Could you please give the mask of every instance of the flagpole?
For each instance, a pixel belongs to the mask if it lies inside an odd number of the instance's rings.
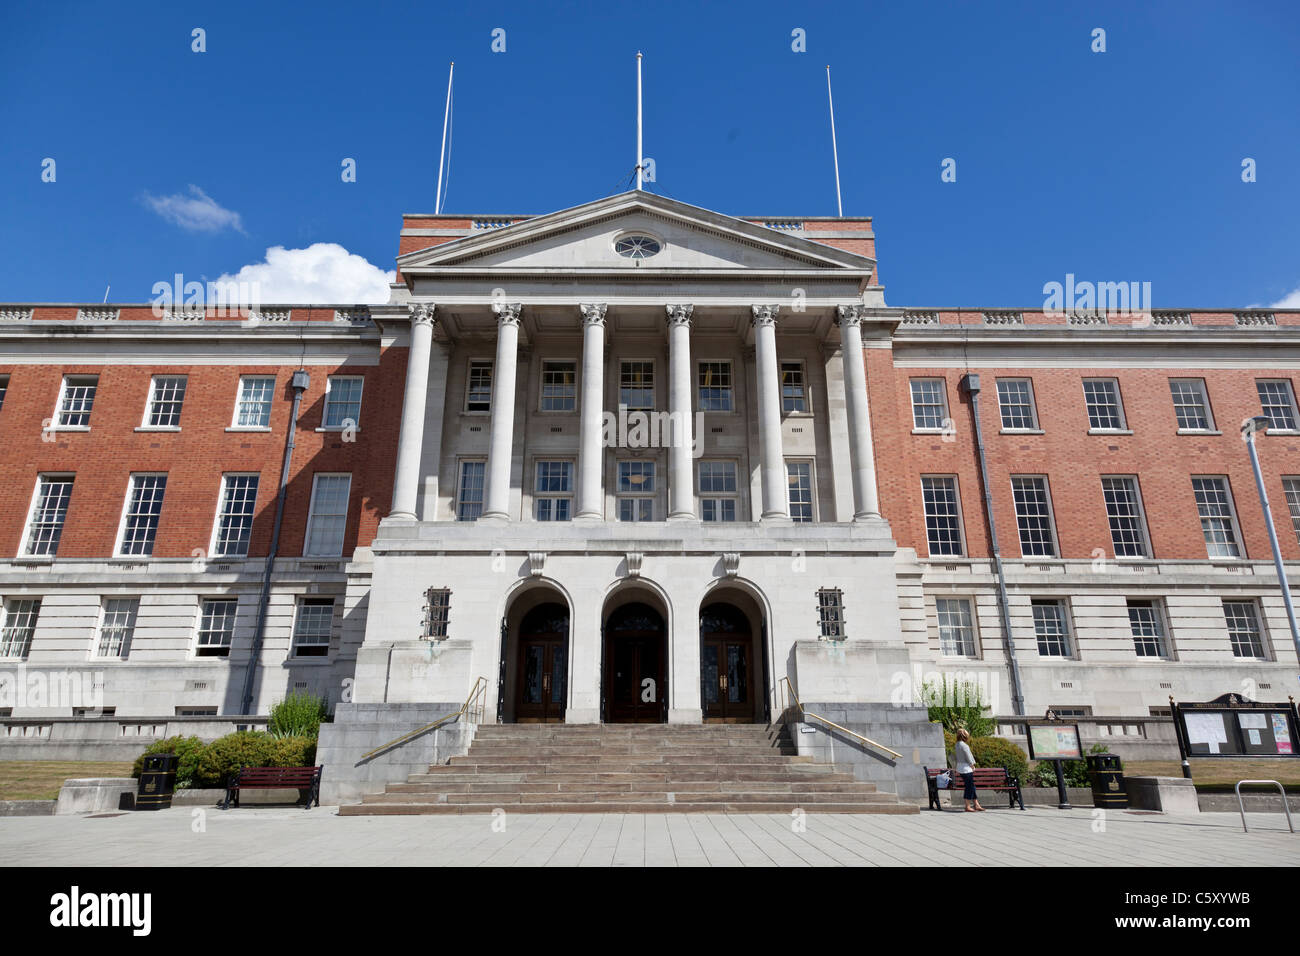
[[[830,66],[826,65],[828,92],[828,101],[830,108],[830,115],[832,136],[833,156],[834,161],[838,216],[843,217],[839,171],[838,166],[838,158],[832,95],[831,86]]]
[[[638,50],[637,57],[637,149],[636,172],[636,189],[641,190],[643,185],[642,128],[642,54]]]
[[[435,214],[439,214],[441,210],[441,199],[444,162],[446,147],[451,94],[452,90],[452,80],[454,69],[454,60],[450,65],[444,121],[439,167],[436,199],[435,204]]]

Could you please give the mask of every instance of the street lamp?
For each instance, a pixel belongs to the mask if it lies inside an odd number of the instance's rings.
[[[1298,628],[1288,580],[1286,576],[1273,519],[1254,441],[1255,432],[1265,432],[1272,421],[1266,416],[1260,415],[1245,419],[1241,426],[1242,438],[1247,447],[1268,532],[1278,578],[1289,622],[1291,633],[1298,657],[1300,657],[1300,628]]]

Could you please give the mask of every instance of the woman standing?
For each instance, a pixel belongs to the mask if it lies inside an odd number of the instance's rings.
[[[978,802],[973,773],[975,762],[972,751],[969,746],[970,734],[965,728],[957,730],[957,740],[954,750],[954,762],[956,766],[956,770],[963,780],[964,788],[963,797],[966,813],[985,810]]]

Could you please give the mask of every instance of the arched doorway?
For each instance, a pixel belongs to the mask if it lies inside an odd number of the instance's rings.
[[[728,594],[728,600],[709,600],[700,609],[701,705],[703,719],[707,722],[743,723],[763,720],[765,713],[765,662],[758,638],[762,633],[761,613],[747,595]]]
[[[649,604],[634,601],[619,606],[608,615],[603,630],[604,689],[605,720],[612,723],[663,723],[667,716],[667,631],[663,615]]]
[[[563,722],[567,698],[568,654],[570,617],[567,605],[549,601],[537,605],[525,613],[519,625],[517,644],[517,664],[514,709],[514,717],[517,722]]]

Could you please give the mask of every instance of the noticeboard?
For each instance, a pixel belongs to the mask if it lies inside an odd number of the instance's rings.
[[[1300,756],[1300,743],[1297,739],[1297,724],[1294,706],[1289,703],[1270,704],[1253,702],[1238,695],[1227,695],[1206,703],[1175,704],[1173,710],[1177,731],[1180,736],[1187,757],[1285,757]]]
[[[1083,756],[1079,733],[1077,724],[1051,723],[1029,724],[1027,728],[1027,740],[1030,760],[1080,760]]]

